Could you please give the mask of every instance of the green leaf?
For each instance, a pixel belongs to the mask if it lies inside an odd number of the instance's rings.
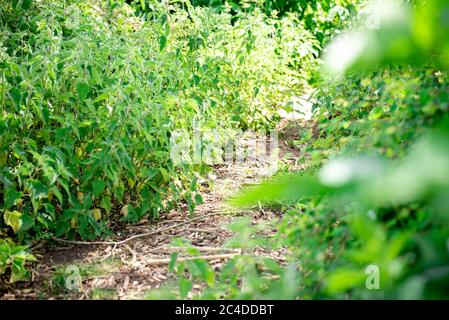
[[[215,282],[215,275],[213,271],[209,265],[205,260],[200,259],[196,259],[192,261],[192,263],[196,270],[193,272],[195,273],[210,286],[214,286]]]
[[[195,203],[198,205],[202,204],[204,201],[202,196],[200,195],[202,194],[196,194],[195,197]]]
[[[169,272],[174,272],[174,268],[176,264],[177,258],[179,254],[176,252],[172,252],[174,253],[171,253],[170,257],[170,261],[168,267]]]
[[[370,120],[375,120],[380,119],[383,115],[384,113],[382,108],[380,107],[376,107],[371,110],[371,111],[368,118]]]
[[[12,99],[18,108],[20,106],[22,97],[21,93],[17,88],[14,88],[10,89],[9,93]]]
[[[90,92],[90,88],[87,84],[79,82],[79,83],[76,84],[76,89],[80,99],[83,100],[85,100],[89,94]]]
[[[46,197],[48,194],[48,189],[41,181],[37,180],[32,180],[30,181],[33,194],[32,196],[35,198]]]
[[[58,200],[60,204],[63,204],[63,200],[62,195],[58,188],[57,187],[53,187],[51,190],[54,194]]]
[[[98,197],[104,190],[106,186],[106,184],[104,181],[100,180],[97,180],[92,182],[92,191],[95,197]]]
[[[167,37],[165,36],[161,36],[159,39],[159,48],[161,52],[165,47],[167,42]]]
[[[100,206],[100,207],[104,209],[109,213],[112,208],[112,202],[110,196],[105,196],[101,199]]]
[[[194,176],[190,183],[190,191],[195,191],[197,187],[197,185],[198,177],[196,176]]]
[[[197,75],[195,75],[193,76],[194,84],[197,85],[198,85],[201,79],[201,77]]]
[[[7,128],[7,123],[1,119],[0,120],[0,135],[1,135],[6,132],[7,132],[8,126]]]
[[[12,283],[17,282],[23,280],[28,276],[28,272],[25,268],[25,264],[23,260],[14,260],[11,267],[11,271],[10,282]]]
[[[157,169],[148,167],[145,167],[140,170],[142,176],[147,179],[152,179],[159,171]]]
[[[14,189],[7,189],[5,193],[5,207],[6,209],[10,209],[21,196],[21,193],[17,191]]]
[[[181,298],[181,299],[185,299],[190,291],[191,291],[193,286],[191,281],[182,277],[179,280],[179,290]]]
[[[20,9],[24,10],[28,10],[31,6],[32,2],[32,0],[12,0],[12,5],[15,10],[20,10]],[[20,3],[20,8],[19,6]]]
[[[21,217],[22,224],[20,230],[25,231],[29,230],[31,228],[35,225],[35,221],[34,217],[29,214],[25,213],[23,213]]]
[[[27,10],[31,7],[32,1],[33,0],[23,0],[22,3],[22,8],[23,10]]]
[[[164,168],[163,167],[159,168],[159,169],[163,177],[164,181],[168,182],[169,180],[170,182],[171,177],[167,170]]]
[[[67,222],[63,220],[59,220],[56,224],[55,235],[58,237],[62,236],[66,234],[66,232],[70,230],[70,224]]]
[[[50,111],[48,107],[47,106],[43,106],[42,111],[42,118],[43,122],[47,125],[49,125],[50,117]]]
[[[111,95],[108,92],[104,92],[100,94],[100,96],[99,94],[95,100],[95,102],[100,102],[104,100],[109,99],[107,98]]]

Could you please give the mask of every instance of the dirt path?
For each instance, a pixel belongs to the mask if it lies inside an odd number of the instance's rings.
[[[200,186],[204,202],[196,208],[194,215],[190,217],[187,210],[172,211],[162,216],[158,222],[144,222],[136,226],[130,226],[116,236],[121,240],[130,236],[156,230],[161,230],[153,235],[136,239],[115,247],[111,245],[72,245],[62,244],[44,252],[38,257],[40,262],[34,269],[31,281],[13,285],[0,285],[0,299],[134,299],[143,298],[150,289],[158,287],[173,277],[163,259],[167,259],[173,251],[170,244],[174,238],[181,238],[189,241],[195,246],[202,249],[206,255],[229,254],[229,250],[220,251],[232,235],[227,226],[237,216],[246,215],[250,216],[254,224],[278,219],[280,213],[264,209],[242,212],[238,212],[226,207],[225,199],[246,185],[254,184],[264,177],[260,175],[266,165],[250,155],[245,162],[215,166],[208,180]],[[279,141],[279,162],[281,166],[289,165],[289,170],[296,170],[300,167],[295,162],[298,158],[298,151],[287,144],[291,137],[285,138]],[[81,272],[82,288],[80,292],[66,290],[67,266],[75,266]],[[275,259],[282,259],[283,251],[272,252],[260,251],[253,254],[267,255]],[[209,261],[214,268],[219,269],[225,259],[221,258]],[[257,144],[256,140],[250,138],[249,144]]]

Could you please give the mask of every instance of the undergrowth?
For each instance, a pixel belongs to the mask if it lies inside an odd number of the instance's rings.
[[[111,236],[110,221],[134,223],[145,217],[157,218],[161,212],[177,208],[193,212],[195,205],[203,200],[196,190],[197,179],[209,168],[200,163],[184,162],[179,165],[173,162],[170,152],[176,130],[191,132],[196,123],[207,129],[222,130],[233,127],[256,130],[273,127],[278,116],[277,109],[302,90],[306,82],[306,76],[314,66],[319,44],[294,13],[279,19],[269,17],[259,11],[238,13],[238,20],[227,10],[217,12],[210,8],[194,7],[188,1],[181,5],[155,2],[151,11],[143,15],[127,4],[104,1],[43,1],[2,1],[0,5],[0,179],[1,183],[0,196],[0,273],[9,272],[11,281],[22,279],[25,275],[22,262],[31,259],[21,244],[58,237],[90,239]]]

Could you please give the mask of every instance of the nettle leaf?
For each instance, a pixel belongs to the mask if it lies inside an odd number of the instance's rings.
[[[20,10],[20,9],[24,10],[28,10],[31,6],[32,2],[32,0],[12,0],[12,5],[15,10]],[[20,8],[19,6],[20,4]]]
[[[58,200],[60,204],[63,204],[63,200],[62,195],[60,191],[57,187],[53,187],[51,190]]]
[[[70,229],[70,225],[67,221],[63,220],[59,220],[56,224],[55,235],[58,237],[65,235]]]
[[[116,198],[120,201],[122,201],[124,196],[125,189],[123,184],[120,180],[116,186],[115,186],[114,190],[114,194]]]
[[[11,270],[10,282],[12,283],[17,282],[23,280],[28,276],[28,272],[25,268],[25,262],[22,260],[14,260],[12,264]]]
[[[33,0],[23,0],[22,3],[22,8],[23,10],[27,10],[31,7],[32,1]]]
[[[42,111],[42,118],[45,124],[48,125],[49,125],[50,117],[50,111],[48,107],[47,106],[43,106]]]
[[[5,193],[4,199],[5,203],[5,208],[8,209],[9,209],[16,204],[14,203],[21,197],[21,193],[19,192],[14,189],[7,189]]]
[[[14,230],[14,233],[17,233],[21,227],[22,225],[22,221],[21,219],[22,213],[19,212],[15,210],[13,211],[8,211],[8,210],[4,212],[4,222]]]
[[[17,89],[17,88],[14,88],[10,89],[9,93],[12,99],[16,105],[17,106],[19,107],[21,103],[22,96],[20,90]]]
[[[111,208],[112,210],[112,205],[111,198],[110,196],[106,196],[102,198],[100,203],[100,207],[106,210],[106,212],[110,212]]]
[[[165,168],[162,167],[160,168],[159,169],[163,177],[164,181],[168,182],[169,180],[170,182],[171,177],[169,173]]]
[[[0,135],[1,135],[7,131],[8,127],[6,122],[1,119],[0,120]]]
[[[197,193],[195,196],[195,203],[198,205],[203,204],[204,200],[202,196],[200,195],[202,194]]]
[[[185,299],[190,291],[192,290],[193,286],[192,281],[189,280],[183,277],[182,276],[179,280],[179,290],[181,298],[181,299]]]
[[[148,167],[145,167],[141,169],[140,172],[143,177],[144,178],[148,179],[152,179],[159,171],[157,169]]]
[[[197,85],[198,85],[201,79],[201,77],[197,75],[195,75],[193,76],[194,84]]]
[[[192,261],[191,265],[192,269],[192,273],[199,277],[206,282],[209,286],[213,286],[215,282],[215,274],[212,269],[206,261],[200,259],[196,259]]]
[[[180,253],[174,252],[170,254],[170,261],[168,266],[169,272],[174,272],[177,259]]]
[[[87,98],[90,92],[90,86],[84,83],[80,82],[76,84],[76,90],[78,94],[80,99],[83,100]]]
[[[48,188],[38,180],[32,180],[31,182],[30,180],[32,191],[32,195],[34,198],[38,198],[45,197],[48,195]]]
[[[23,213],[21,217],[22,224],[20,230],[22,231],[26,231],[33,227],[35,224],[35,219],[30,215],[26,213]]]
[[[197,186],[198,178],[197,176],[194,176],[190,183],[190,191],[192,191],[192,192],[196,190]]]
[[[92,191],[94,196],[97,197],[103,192],[106,186],[106,182],[105,182],[101,180],[97,180],[92,182]]]
[[[161,52],[165,47],[167,42],[167,37],[165,36],[161,36],[159,39],[159,48]]]

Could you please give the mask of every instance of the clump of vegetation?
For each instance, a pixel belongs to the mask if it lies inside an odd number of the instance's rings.
[[[191,134],[197,124],[224,134],[227,129],[262,130],[276,127],[280,108],[286,108],[308,88],[313,87],[314,115],[311,127],[301,127],[293,144],[307,155],[307,170],[293,174],[281,173],[273,179],[248,189],[231,200],[235,206],[271,206],[282,212],[282,217],[266,226],[252,223],[248,217],[238,219],[230,226],[235,235],[227,244],[249,253],[255,248],[280,249],[288,253],[285,261],[250,254],[232,256],[218,271],[202,258],[198,249],[185,242],[180,242],[193,259],[180,259],[173,253],[168,269],[177,276],[173,285],[147,293],[149,298],[265,299],[378,298],[447,298],[449,221],[447,217],[449,181],[448,58],[449,54],[448,5],[444,0],[401,1],[325,0],[301,1],[261,0],[220,1],[90,1],[10,0],[0,3],[0,273],[8,275],[11,282],[22,280],[27,276],[26,263],[35,260],[26,247],[33,242],[59,237],[90,240],[112,235],[111,222],[135,223],[145,217],[157,218],[161,212],[177,208],[192,212],[201,199],[196,182],[210,169],[206,164],[187,160],[178,165],[171,157],[172,144],[178,130]],[[107,289],[92,291],[92,298],[115,297],[116,291]],[[276,235],[267,239],[263,234],[264,228],[277,229]],[[60,270],[54,277],[61,287],[65,279]]]
[[[161,212],[185,205],[191,212],[202,197],[196,192],[196,180],[208,168],[201,164],[185,162],[181,165],[174,164],[170,156],[171,139],[176,130],[191,131],[195,122],[200,122],[205,128],[263,128],[273,126],[278,117],[277,110],[305,86],[308,72],[312,70],[319,45],[294,13],[279,19],[270,18],[258,11],[239,14],[236,22],[228,10],[217,12],[209,8],[194,7],[188,1],[182,5],[154,2],[151,11],[144,16],[125,3],[106,1],[45,1],[2,1],[0,5],[0,182],[0,234],[5,254],[0,257],[0,274],[13,267],[12,281],[21,277],[22,264],[11,250],[20,252],[22,261],[31,260],[21,246],[15,247],[14,241],[21,244],[54,237],[80,238],[89,240],[110,235],[110,221],[136,222],[145,217],[157,218]]]

